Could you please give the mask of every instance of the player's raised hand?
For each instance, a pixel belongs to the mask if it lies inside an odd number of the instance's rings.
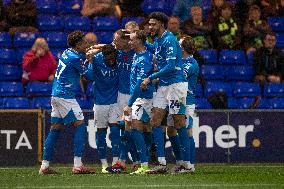
[[[94,45],[86,49],[86,57],[87,59],[91,64],[93,56],[97,53],[101,51],[101,48],[106,44],[96,44],[98,45]]]
[[[145,91],[147,89],[147,85],[150,83],[150,79],[149,78],[145,78],[141,84],[140,86],[141,90]]]

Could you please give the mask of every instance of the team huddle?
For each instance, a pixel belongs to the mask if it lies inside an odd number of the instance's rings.
[[[82,174],[95,173],[92,169],[85,167],[82,162],[82,157],[87,137],[87,130],[82,111],[75,98],[75,91],[80,85],[80,77],[93,82],[94,104],[93,108],[95,125],[97,127],[96,140],[98,153],[102,166],[101,173],[121,173],[126,171],[126,164],[127,154],[130,153],[135,167],[130,174],[190,173],[195,171],[195,144],[192,135],[192,118],[195,107],[195,88],[199,70],[197,62],[193,57],[195,50],[194,42],[190,36],[182,37],[179,42],[174,35],[166,30],[168,18],[164,13],[154,12],[149,15],[149,26],[150,36],[155,39],[153,44],[147,43],[148,33],[138,28],[132,27],[119,30],[115,32],[112,44],[94,46],[90,48],[84,38],[84,34],[80,31],[75,31],[68,35],[68,44],[70,48],[64,51],[59,60],[53,85],[51,101],[52,108],[51,117],[51,128],[44,145],[43,161],[38,174],[51,174],[56,173],[49,165],[54,153],[57,139],[63,126],[70,124],[76,127],[74,138],[74,165],[72,170],[73,174]],[[176,162],[176,166],[169,170],[165,157],[165,144],[162,124],[167,127],[167,134],[171,143]],[[109,167],[107,160],[107,149],[106,138],[107,128],[110,128],[112,151],[112,162]],[[156,153],[159,163],[151,168],[148,164],[150,157],[150,150],[153,143],[156,147]]]

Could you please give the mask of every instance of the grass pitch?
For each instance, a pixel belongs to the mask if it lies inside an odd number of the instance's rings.
[[[241,164],[237,165],[219,164],[198,164],[196,167],[196,172],[193,174],[183,174],[173,175],[169,174],[163,175],[148,175],[110,174],[104,174],[98,173],[93,175],[71,175],[71,166],[57,166],[53,167],[61,173],[58,175],[46,175],[42,176],[38,175],[38,170],[39,166],[35,167],[22,167],[0,168],[0,189],[7,188],[45,188],[49,189],[60,188],[129,188],[182,188],[255,188],[259,189],[262,188],[284,188],[284,164]],[[90,165],[93,167],[99,172],[100,170],[98,165]]]

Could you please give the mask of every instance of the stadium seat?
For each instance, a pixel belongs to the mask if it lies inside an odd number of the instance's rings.
[[[284,97],[284,84],[282,83],[279,84],[275,83],[266,83],[264,87],[264,96],[267,97]]]
[[[21,82],[0,82],[0,96],[4,97],[7,96],[19,96],[19,97],[24,95],[23,90],[23,86]]]
[[[231,109],[237,109],[238,107],[238,103],[236,98],[228,98],[228,108]]]
[[[261,92],[260,87],[258,83],[249,83],[243,82],[245,83],[238,83],[235,85],[234,92],[235,97],[251,97],[260,96]]]
[[[209,49],[211,50],[200,50],[198,51],[199,53],[204,59],[205,64],[214,64],[218,63],[218,58],[217,60],[218,54],[217,56],[217,51],[213,49]]]
[[[276,46],[278,48],[284,48],[284,32],[279,32],[281,33],[276,33],[276,39],[277,37]]]
[[[3,109],[3,98],[0,98],[0,109]]]
[[[53,15],[57,14],[58,10],[56,0],[36,0],[37,9],[39,13],[44,14],[55,14]]]
[[[53,15],[39,15],[37,18],[38,27],[40,31],[58,31],[62,30],[63,26],[62,25],[62,17],[57,16]]]
[[[37,109],[51,109],[51,98],[49,97],[34,97],[32,100],[32,108]]]
[[[276,98],[272,99],[269,99],[268,102],[271,109],[284,109],[284,98]]]
[[[203,98],[203,91],[202,87],[200,83],[197,83],[196,88],[195,97],[201,98],[202,96]]]
[[[1,47],[6,47],[11,48],[12,46],[12,40],[10,34],[7,32],[0,32],[0,47],[3,48]]]
[[[204,98],[197,98],[196,101],[196,109],[211,109],[212,107],[210,103]]]
[[[18,97],[16,98],[4,98],[3,101],[3,108],[6,109],[28,109],[29,107],[29,103],[28,98]]]
[[[242,50],[221,50],[219,56],[219,62],[222,64],[229,64],[233,65],[240,64],[246,64],[246,56],[244,51]]]
[[[253,65],[254,57],[254,53],[250,52],[252,53],[247,54],[247,64],[249,65]]]
[[[121,25],[124,29],[125,24],[130,21],[135,21],[139,24],[143,19],[143,17],[123,17],[122,20],[122,24]]]
[[[31,47],[38,36],[38,34],[37,33],[27,32],[19,32],[15,34],[14,39],[14,46],[17,47],[25,47],[29,48]]]
[[[249,109],[252,104],[254,103],[255,99],[253,98],[241,98],[237,100],[237,108],[240,109]],[[258,103],[257,107],[254,108],[258,109],[265,109],[269,108],[269,105],[266,99],[265,98],[261,98],[259,104]]]
[[[44,32],[41,36],[45,38],[47,42],[50,47],[60,47],[65,48],[67,45],[67,38],[68,34],[64,32]]]
[[[222,92],[226,93],[227,96],[230,97],[232,96],[232,89],[229,83],[219,82],[207,82],[205,88],[205,97],[207,97],[211,95],[216,92]]]
[[[269,24],[273,31],[277,32],[282,31],[284,31],[284,18],[282,17],[268,17],[267,20],[268,20],[268,24]]]
[[[59,10],[60,14],[71,15],[81,15],[81,12],[80,12],[83,6],[83,1],[81,0],[62,0],[60,1],[59,2]]]
[[[78,98],[76,99],[82,110],[83,109],[92,109],[94,104],[88,100],[83,98]]]
[[[88,17],[74,16],[67,16],[66,18],[65,16],[64,23],[64,30],[69,31],[78,30],[87,31],[91,30],[91,26],[90,19]]]
[[[149,14],[152,12],[159,11],[169,15],[170,13],[168,11],[169,7],[168,6],[169,4],[167,0],[144,0],[144,1],[141,6],[144,13]]]
[[[1,48],[0,51],[0,64],[15,64],[17,63],[15,51],[12,49]]]
[[[54,49],[50,49],[52,53],[56,59],[59,59],[62,54],[64,51],[64,49],[59,49],[61,48],[57,49],[59,48],[52,48]]]
[[[120,26],[116,17],[112,16],[108,16],[102,17],[104,16],[98,16],[93,19],[93,29],[95,32],[100,31],[115,31],[119,29],[120,27]]]
[[[214,80],[219,80],[217,79],[221,80],[224,79],[224,75],[223,71],[222,66],[216,65],[203,65],[201,68],[201,73],[204,77],[205,79]]]
[[[254,71],[252,67],[250,66],[229,66],[227,67],[226,76],[226,80],[231,81],[229,80],[246,81],[251,81],[253,77],[254,73]]]
[[[29,82],[27,86],[26,91],[27,96],[51,96],[52,87],[52,83],[44,82]]]
[[[115,33],[111,32],[95,32],[95,35],[96,33],[98,39],[98,43],[108,44],[112,43],[113,39],[113,34]]]
[[[24,54],[31,49],[27,48],[18,48],[15,50],[16,54],[16,58],[18,63],[21,64],[23,59]]]
[[[8,65],[0,65],[0,81],[20,81],[22,75],[22,71],[21,67],[14,65],[6,64]]]

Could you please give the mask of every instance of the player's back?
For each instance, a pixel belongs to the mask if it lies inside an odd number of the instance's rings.
[[[54,96],[62,98],[71,99],[75,98],[75,92],[80,86],[79,82],[80,78],[80,74],[84,73],[83,72],[83,68],[82,66],[85,58],[83,54],[79,53],[74,50],[70,48],[71,49],[66,49],[60,57],[59,59],[57,68],[54,81],[53,83],[52,96]]]

